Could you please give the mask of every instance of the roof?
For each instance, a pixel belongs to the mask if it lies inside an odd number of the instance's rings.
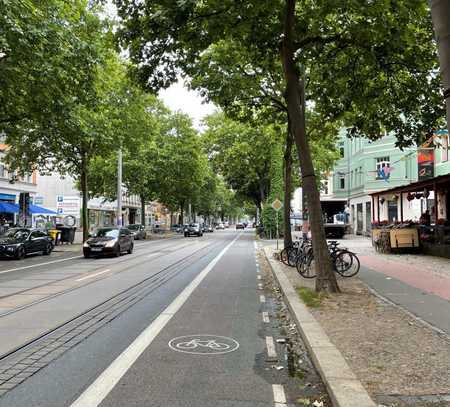
[[[446,183],[450,183],[450,174],[446,174],[439,176],[421,181],[419,181],[401,186],[398,186],[390,189],[374,192],[369,195],[373,195],[372,196],[389,194],[393,193],[408,192],[420,191],[426,188],[433,190],[435,185]]]

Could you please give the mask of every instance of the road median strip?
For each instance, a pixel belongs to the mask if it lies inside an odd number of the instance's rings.
[[[341,353],[331,342],[322,327],[308,310],[305,304],[301,301],[295,288],[288,279],[283,270],[281,265],[271,257],[270,251],[267,247],[263,249],[267,260],[273,274],[281,289],[286,300],[287,304],[293,315],[301,335],[309,351],[314,364],[327,388],[334,407],[376,407],[376,405],[348,365]]]

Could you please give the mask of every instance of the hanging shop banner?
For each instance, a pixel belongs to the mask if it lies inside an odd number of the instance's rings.
[[[434,148],[421,148],[417,150],[418,170],[418,180],[420,181],[432,178],[434,177]]]

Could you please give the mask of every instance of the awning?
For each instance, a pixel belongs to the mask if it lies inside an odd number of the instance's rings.
[[[19,213],[19,205],[15,203],[0,202],[0,213]],[[53,211],[36,205],[31,204],[30,203],[29,208],[31,214],[50,215],[57,215],[57,213]]]
[[[17,204],[5,202],[0,202],[0,213],[18,213],[19,211],[19,207]]]
[[[31,204],[30,203],[29,207],[31,214],[51,215],[57,215],[57,212],[35,205]]]

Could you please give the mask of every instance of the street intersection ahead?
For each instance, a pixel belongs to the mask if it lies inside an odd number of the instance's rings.
[[[279,334],[276,313],[269,293],[262,292],[253,231],[240,232],[228,230],[215,232],[199,238],[180,238],[136,243],[134,254],[115,258],[84,259],[73,253],[65,253],[56,258],[30,258],[18,265],[5,262],[0,269],[0,406],[88,407],[93,406],[234,406],[251,407],[285,405],[287,399],[298,397],[298,378],[289,377],[283,346],[275,341]]]

